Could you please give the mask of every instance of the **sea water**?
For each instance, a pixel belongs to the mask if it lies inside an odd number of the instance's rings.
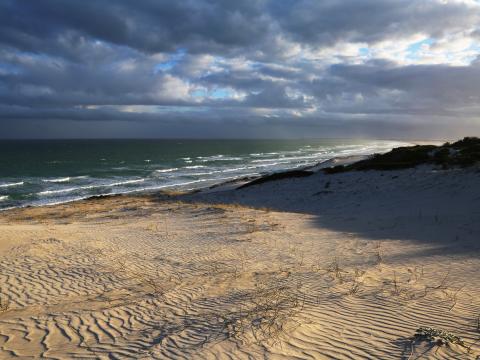
[[[67,202],[102,195],[172,189],[177,190],[197,189],[244,177],[253,177],[284,170],[306,167],[337,157],[381,153],[407,143],[397,141],[373,140],[320,139],[316,140],[16,140],[0,141],[0,209],[30,205],[35,206]]]

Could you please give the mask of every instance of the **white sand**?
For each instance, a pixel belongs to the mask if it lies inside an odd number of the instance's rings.
[[[6,211],[0,215],[0,296],[6,309],[0,315],[0,359],[203,359],[416,359],[476,359],[480,354],[480,333],[477,322],[480,312],[480,173],[478,168],[434,172],[431,167],[391,172],[358,172],[330,175],[318,173],[306,178],[281,180],[247,188],[190,195],[172,199],[149,197],[116,197],[42,208]],[[470,351],[457,345],[439,347],[417,342],[412,350],[411,337],[419,326],[429,326],[449,331],[463,338]]]

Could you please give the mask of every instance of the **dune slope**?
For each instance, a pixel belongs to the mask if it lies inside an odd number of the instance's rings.
[[[153,196],[104,198],[51,207],[11,210],[0,214],[0,359],[95,359],[258,359],[413,359],[417,358],[474,359],[480,354],[480,331],[478,323],[480,312],[480,259],[479,255],[480,207],[479,173],[477,168],[437,171],[426,167],[390,172],[359,172],[330,175],[319,173],[303,178],[283,179],[246,188],[169,198]],[[439,346],[425,339],[411,339],[417,328],[422,326],[445,330],[462,338],[464,345]]]

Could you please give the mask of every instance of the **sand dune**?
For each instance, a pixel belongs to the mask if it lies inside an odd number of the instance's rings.
[[[286,179],[237,190],[218,191],[171,198],[163,196],[112,197],[49,207],[12,210],[0,214],[0,295],[3,307],[0,316],[0,359],[261,359],[475,359],[480,353],[478,318],[480,311],[479,205],[480,193],[478,171],[474,169],[441,171],[420,168],[413,170],[326,175],[319,173],[300,179]],[[461,337],[470,349],[458,345],[440,346],[427,342],[412,341],[412,336],[420,325],[443,329]]]

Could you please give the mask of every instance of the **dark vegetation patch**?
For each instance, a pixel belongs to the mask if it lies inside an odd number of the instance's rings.
[[[467,137],[454,143],[446,143],[440,146],[430,145],[420,145],[405,147],[398,147],[385,154],[375,154],[370,158],[348,165],[341,165],[325,169],[324,173],[331,174],[354,170],[358,171],[371,170],[392,170],[409,168],[424,164],[437,165],[445,169],[456,167],[468,167],[480,162],[480,138],[472,137]]]
[[[240,186],[238,189],[241,189],[260,184],[268,182],[274,181],[291,178],[307,177],[313,174],[313,171],[299,170],[293,170],[291,171],[281,172],[268,175],[264,176]]]

